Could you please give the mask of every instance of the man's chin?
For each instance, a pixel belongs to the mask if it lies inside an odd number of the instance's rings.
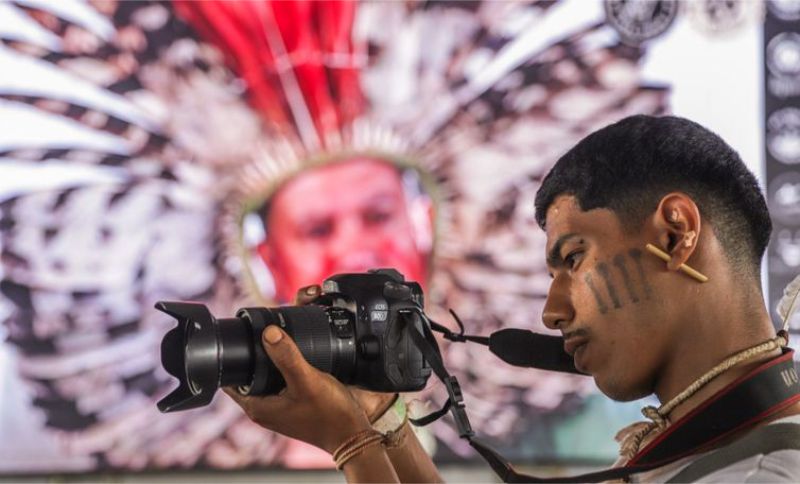
[[[618,376],[610,376],[599,374],[593,374],[595,383],[601,392],[613,400],[621,402],[635,401],[643,398],[649,396],[652,392],[646,389],[641,385],[633,384]]]

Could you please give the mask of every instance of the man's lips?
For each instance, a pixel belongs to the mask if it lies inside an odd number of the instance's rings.
[[[570,356],[574,356],[577,350],[582,346],[588,343],[588,337],[581,332],[576,331],[574,332],[566,333],[564,336],[564,349]]]

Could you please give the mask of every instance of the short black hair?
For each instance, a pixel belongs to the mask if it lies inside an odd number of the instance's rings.
[[[536,220],[540,227],[545,228],[547,210],[559,195],[574,195],[582,211],[598,208],[611,209],[630,230],[638,230],[647,217],[655,211],[662,197],[672,191],[682,191],[694,199],[703,217],[708,220],[734,268],[758,277],[762,258],[770,237],[772,226],[765,199],[755,177],[747,168],[737,153],[716,134],[696,123],[680,117],[635,115],[623,119],[587,136],[560,158],[544,179],[536,195]]]

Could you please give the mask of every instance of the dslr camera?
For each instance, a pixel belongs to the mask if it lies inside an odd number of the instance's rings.
[[[164,336],[161,346],[161,360],[166,371],[178,379],[180,385],[158,403],[159,411],[166,412],[185,410],[209,404],[218,387],[233,386],[243,395],[274,395],[285,387],[284,379],[261,346],[261,334],[268,325],[278,325],[291,336],[308,362],[319,370],[329,373],[343,383],[378,392],[409,392],[423,389],[432,370],[409,334],[412,327],[421,334],[431,325],[423,310],[423,293],[418,283],[405,281],[403,275],[393,269],[378,269],[364,273],[335,275],[323,282],[321,295],[308,305],[271,308],[240,308],[233,318],[216,319],[203,304],[184,302],[158,302],[155,308],[176,318],[178,324]]]

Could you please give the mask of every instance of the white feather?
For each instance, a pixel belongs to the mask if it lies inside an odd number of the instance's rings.
[[[777,307],[777,311],[782,320],[784,330],[788,330],[789,323],[793,314],[800,305],[800,274],[784,289],[784,294],[780,300]]]

